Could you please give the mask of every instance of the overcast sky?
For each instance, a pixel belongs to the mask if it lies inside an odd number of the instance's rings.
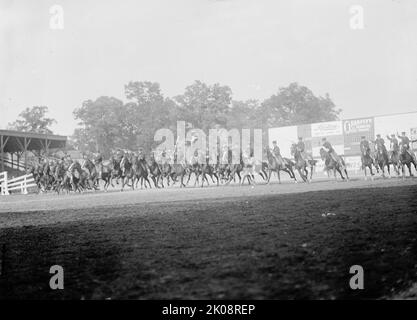
[[[185,87],[195,80],[228,85],[232,88],[234,99],[241,100],[251,98],[264,99],[276,92],[278,88],[295,81],[307,86],[317,95],[324,95],[327,91],[337,106],[343,109],[342,117],[347,118],[400,112],[417,111],[417,1],[413,0],[314,0],[270,0],[122,0],[15,1],[0,0],[0,129],[15,120],[24,108],[36,105],[48,105],[51,115],[59,122],[53,129],[60,134],[72,134],[76,123],[72,116],[73,109],[80,106],[84,100],[97,98],[102,95],[114,96],[125,101],[124,86],[130,80],[147,80],[159,82],[165,97],[183,93]],[[49,25],[51,16],[48,9],[55,4],[61,5],[64,10],[64,30],[52,30]],[[364,10],[364,28],[357,30],[350,29],[351,5],[361,5]]]

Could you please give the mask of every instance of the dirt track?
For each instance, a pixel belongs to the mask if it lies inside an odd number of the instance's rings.
[[[146,190],[61,196],[51,195],[9,196],[0,203],[0,244],[5,244],[4,268],[0,283],[0,298],[144,298],[376,298],[389,297],[410,288],[417,280],[417,179],[372,181],[320,182],[309,184],[258,185],[254,188],[238,186],[188,189]],[[58,292],[48,289],[49,267],[54,264],[63,265],[65,272],[65,290]],[[352,291],[349,287],[349,266],[359,264],[365,268],[365,291]],[[334,213],[323,218],[322,213]]]

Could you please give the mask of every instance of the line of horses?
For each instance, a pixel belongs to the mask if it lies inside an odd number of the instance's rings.
[[[194,186],[198,185],[202,187],[211,183],[218,185],[223,184],[227,185],[232,182],[255,184],[255,176],[259,175],[263,180],[269,183],[274,172],[277,176],[279,183],[281,183],[281,172],[285,173],[297,183],[296,171],[303,181],[308,182],[312,179],[316,160],[304,159],[298,151],[294,151],[294,159],[283,158],[279,159],[275,157],[269,148],[265,148],[265,161],[260,162],[251,157],[240,154],[240,163],[232,163],[233,151],[229,150],[226,163],[221,163],[219,156],[216,164],[212,164],[207,156],[200,152],[185,163],[177,163],[175,154],[162,160],[156,159],[153,153],[148,156],[131,153],[125,154],[119,158],[114,156],[104,162],[100,157],[86,158],[81,162],[50,159],[45,159],[41,162],[30,165],[26,173],[32,173],[40,192],[53,191],[59,193],[63,192],[91,190],[98,190],[101,183],[106,191],[110,185],[115,188],[115,184],[121,185],[122,192],[127,187],[133,189],[138,188],[140,183],[140,188],[163,188],[167,186],[178,184],[181,188],[188,186],[193,175],[194,177]]]
[[[105,191],[110,186],[121,185],[121,192],[127,187],[132,189],[139,188],[161,188],[177,184],[181,187],[187,187],[194,175],[194,186],[202,186],[212,183],[218,186],[222,184],[227,185],[232,182],[255,184],[255,176],[259,175],[266,183],[270,183],[272,175],[276,175],[279,183],[281,183],[281,173],[287,174],[294,182],[298,182],[296,174],[300,177],[302,182],[310,182],[313,178],[313,174],[317,161],[305,156],[293,145],[291,149],[292,159],[281,157],[276,157],[268,147],[264,149],[264,161],[257,161],[252,157],[240,154],[240,163],[232,163],[232,153],[229,149],[226,163],[221,163],[219,156],[216,164],[211,164],[206,154],[198,153],[186,163],[177,163],[175,154],[162,160],[160,158],[156,159],[153,153],[147,156],[128,153],[118,158],[114,156],[107,160],[102,160],[101,157],[85,158],[82,162],[45,159],[43,162],[31,165],[26,172],[32,173],[40,192],[54,191],[58,193],[74,191],[99,190],[101,183]],[[367,177],[367,168],[373,177],[373,167],[385,177],[385,168],[390,175],[390,165],[393,165],[398,175],[401,169],[408,167],[411,176],[411,164],[417,165],[411,156],[404,152],[394,155],[382,152],[377,152],[373,155],[368,153],[362,155],[362,167]],[[342,156],[332,157],[325,149],[321,148],[320,153],[325,168],[329,176],[332,171],[336,180],[338,172],[343,181],[349,179],[345,162]]]
[[[379,148],[363,150],[361,155],[362,169],[367,180],[368,175],[368,170],[372,180],[375,175],[373,169],[375,169],[377,173],[381,173],[382,177],[386,177],[385,173],[387,172],[389,177],[391,177],[391,165],[398,176],[402,175],[404,179],[406,175],[406,168],[407,168],[410,176],[413,177],[412,166],[417,170],[417,161],[408,150],[402,147],[398,151],[388,150],[385,147]],[[329,155],[323,148],[320,151],[321,158],[326,162],[325,169],[329,171],[333,170],[335,178],[337,171],[343,179],[343,173],[347,174],[346,166],[342,157],[340,157],[340,161],[329,161]]]

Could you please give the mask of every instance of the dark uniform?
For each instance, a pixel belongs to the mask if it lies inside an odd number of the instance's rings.
[[[401,146],[407,150],[409,150],[410,146],[410,139],[406,136],[399,136],[400,141],[401,139],[400,145],[401,143]]]
[[[370,148],[369,141],[367,140],[361,140],[360,144],[360,148],[362,155],[365,155],[370,153]]]
[[[399,143],[397,138],[393,135],[392,137],[387,136],[387,138],[390,142],[390,150],[395,153],[398,153],[399,149]]]
[[[276,157],[280,157],[281,156],[280,149],[276,144],[273,149],[273,152]]]
[[[411,151],[410,147],[410,143],[416,141],[411,141],[407,136],[403,135],[398,137],[401,140],[400,145],[405,152],[406,152],[411,156],[414,161],[417,161],[415,154]]]
[[[383,150],[381,151],[386,152],[385,142],[383,138],[379,137],[377,137],[377,139],[375,140],[375,144],[377,147],[377,149],[378,151]]]

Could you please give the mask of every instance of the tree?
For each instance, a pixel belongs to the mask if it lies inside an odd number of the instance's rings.
[[[258,100],[251,99],[246,101],[233,101],[231,109],[227,117],[227,127],[230,128],[246,129],[253,128],[260,128],[259,119],[258,113],[260,112],[260,104]]]
[[[337,120],[342,109],[337,109],[335,105],[328,95],[316,97],[311,90],[296,83],[292,83],[287,87],[280,87],[278,93],[265,100],[262,104],[259,115],[262,123],[266,124],[267,127],[271,127],[293,125],[297,125],[310,123]]]
[[[232,99],[232,92],[229,86],[221,86],[220,84],[208,85],[200,81],[196,81],[191,85],[186,88],[184,94],[175,97],[174,99],[177,104],[179,114],[182,120],[192,123],[194,127],[207,131],[207,129],[212,128],[216,125],[226,126],[227,122],[227,118],[230,111]]]
[[[146,81],[140,82],[129,82],[125,87],[125,92],[126,98],[131,101],[125,107],[125,112],[123,116],[123,127],[125,130],[124,135],[129,139],[131,147],[135,149],[139,146],[149,151],[158,143],[154,141],[154,135],[157,130],[163,128],[175,129],[176,107],[172,100],[164,98],[158,83]]]
[[[48,112],[48,106],[34,106],[31,108],[27,108],[19,114],[20,119],[8,124],[8,128],[11,130],[15,130],[19,131],[39,133],[46,134],[52,134],[52,130],[49,128],[57,121],[52,118],[47,118],[46,115]]]
[[[125,147],[125,142],[122,134],[121,125],[121,120],[124,110],[122,101],[113,97],[102,96],[94,101],[90,100],[84,101],[81,107],[74,110],[73,114],[75,119],[79,121],[80,128],[75,129],[73,138],[76,146],[80,151],[89,150],[99,151],[108,154],[117,147]]]

